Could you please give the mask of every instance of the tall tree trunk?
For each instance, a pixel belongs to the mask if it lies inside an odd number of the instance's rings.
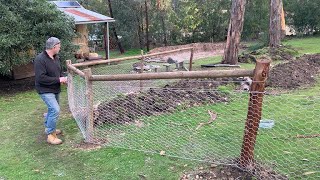
[[[282,0],[270,0],[270,17],[269,36],[269,46],[271,49],[277,48],[280,46],[281,40],[281,13],[282,7],[281,9]]]
[[[227,38],[227,42],[225,47],[223,60],[222,63],[227,64],[231,64],[233,65],[238,63],[238,54],[241,35],[243,28],[244,17],[246,0],[233,0],[232,2],[231,11],[231,15],[229,25]]]
[[[115,37],[115,39],[117,43],[120,53],[123,54],[124,52],[124,50],[120,41],[119,42],[119,38],[118,38],[115,26],[113,26],[112,29],[113,33]],[[108,0],[109,11],[110,13],[111,18],[114,18],[112,9],[111,0]]]
[[[147,0],[145,0],[145,14],[146,18],[145,16],[146,20],[146,41],[147,53],[150,49],[150,45],[149,36],[149,24],[148,13],[148,9]]]
[[[141,38],[142,48],[140,49],[143,49],[145,45],[145,41],[144,30],[144,13],[143,8],[144,10],[143,5],[142,6],[141,4],[140,9],[141,15],[140,13],[141,22],[140,27],[141,25]]]
[[[143,27],[142,29],[143,25],[141,21],[140,20],[138,15],[137,17],[138,29],[138,33],[139,43],[140,49],[143,49]]]
[[[162,32],[163,38],[163,43],[166,47],[167,45],[167,35],[165,23],[165,5],[164,0],[157,0],[157,8],[159,12],[160,16],[161,26],[163,33]]]
[[[164,18],[165,14],[162,10],[161,13],[161,15],[160,16],[162,25],[163,37],[163,42],[166,47],[167,45],[167,36],[165,22]]]
[[[286,35],[286,27],[285,18],[285,14],[283,6],[283,1],[281,4],[281,39],[283,39]]]

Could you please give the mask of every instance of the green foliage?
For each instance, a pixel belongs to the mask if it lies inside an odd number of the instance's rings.
[[[72,53],[75,47],[71,42],[75,34],[73,29],[74,25],[74,21],[58,10],[54,5],[50,4],[45,0],[40,0],[34,1],[28,0],[12,1],[0,0],[0,18],[1,22],[0,27],[0,74],[9,74],[13,66],[18,65],[25,64],[31,61],[34,56],[44,50],[45,41],[51,36],[58,37],[62,42],[62,46],[60,54],[61,58],[65,60],[72,57]]]
[[[284,0],[284,7],[287,12],[287,14],[288,22],[294,26],[296,30],[299,34],[308,34],[319,33],[320,27],[320,10],[319,12],[320,5],[319,0],[307,0],[303,1],[299,0]]]
[[[269,1],[261,0],[247,0],[245,15],[244,26],[242,36],[245,39],[257,39],[263,41],[267,41],[267,37],[269,25]]]
[[[200,42],[198,41],[204,42],[209,40],[213,40],[218,41],[224,40],[226,34],[226,30],[228,26],[228,20],[230,15],[227,10],[229,10],[230,2],[226,1],[221,2],[219,1],[209,1],[205,0],[201,1],[191,0],[183,1],[177,4],[178,8],[175,8],[173,16],[173,22],[179,30],[182,43]]]
[[[163,0],[159,1],[155,0],[111,0],[114,17],[116,22],[110,24],[110,28],[115,27],[125,48],[140,48],[140,40],[142,45],[146,45],[145,1],[148,5],[149,27],[149,40],[153,46],[157,46],[183,44],[195,42],[223,41],[226,37],[229,21],[230,14],[231,0],[218,0],[214,1],[210,0]],[[246,40],[257,40],[266,45],[269,39],[269,15],[270,1],[262,0],[247,0],[242,38]],[[283,0],[286,14],[286,21],[287,25],[296,27],[299,32],[304,33],[317,33],[319,30],[320,14],[318,1]],[[109,11],[107,1],[95,0],[96,1],[81,0],[83,6],[100,13],[108,15]],[[90,32],[97,34],[101,37],[103,33],[100,25],[93,25]],[[113,36],[112,31],[109,35]]]

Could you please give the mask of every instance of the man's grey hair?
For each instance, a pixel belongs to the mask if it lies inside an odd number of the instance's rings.
[[[46,49],[50,49],[54,48],[54,46],[60,43],[60,40],[58,38],[54,37],[50,37],[46,42]]]

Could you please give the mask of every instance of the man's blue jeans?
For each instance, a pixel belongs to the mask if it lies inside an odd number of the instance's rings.
[[[45,122],[44,122],[46,134],[50,134],[56,130],[56,125],[59,115],[60,111],[59,100],[59,93],[56,94],[52,93],[43,93],[45,94],[40,94],[40,95],[42,99],[46,104],[48,108],[48,112],[46,117],[45,118]]]

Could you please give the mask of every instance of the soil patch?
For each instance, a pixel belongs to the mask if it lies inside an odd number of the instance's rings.
[[[96,150],[101,148],[101,145],[94,143],[90,143],[82,141],[82,142],[79,143],[72,146],[76,149],[84,150],[87,151]]]
[[[194,48],[194,52],[210,51],[223,50],[225,45],[225,43],[221,43],[223,42],[219,43],[195,43],[183,45],[169,46],[155,48],[149,51],[150,54],[160,52],[168,51],[177,49],[193,47]]]
[[[211,164],[209,167],[200,167],[197,169],[193,171],[189,172],[185,172],[180,178],[180,180],[206,179],[215,180],[219,180],[223,179],[228,180],[234,180],[238,179],[245,180],[259,179],[264,180],[286,180],[289,178],[283,175],[279,174],[278,174],[272,170],[273,169],[263,167],[257,164],[254,169],[249,172],[248,171],[244,171],[237,167],[236,166],[222,165]],[[231,163],[236,165],[236,162]]]
[[[185,172],[180,179],[181,180],[191,180],[196,179],[219,180],[224,179],[228,180],[233,179],[250,180],[254,177],[247,172],[242,171],[236,167],[219,165],[211,164],[212,165],[208,168],[205,168],[201,167],[197,170],[190,172]]]
[[[149,52],[149,54],[167,51],[184,48],[192,47],[194,48],[194,52],[193,59],[195,60],[208,57],[218,56],[223,55],[225,43],[193,43],[191,44],[172,46],[161,47],[153,49]],[[173,59],[178,61],[189,60],[190,58],[190,51],[181,51],[179,52],[170,54],[157,57],[160,61],[166,62],[169,57]]]
[[[315,54],[313,55],[306,55],[302,56],[296,60],[285,63],[279,64],[273,67],[270,72],[268,77],[267,86],[274,87],[278,87],[286,89],[293,89],[301,87],[308,87],[313,85],[316,81],[316,76],[320,69],[320,54]]]
[[[30,90],[34,90],[34,81],[35,83],[34,77],[27,78],[18,80],[13,80],[6,77],[0,77],[0,95],[7,95],[14,94],[20,92],[22,92]]]
[[[223,102],[228,102],[228,97],[226,94],[213,90],[221,85],[226,84],[228,78],[221,81],[218,81],[214,79],[203,79],[181,80],[173,84],[169,84],[162,88],[151,88],[145,92],[141,92],[133,93],[113,99],[112,101],[101,103],[95,111],[95,125],[101,125],[105,123],[119,123],[121,124],[134,121],[141,116],[150,116],[173,111],[176,109],[186,109],[190,107],[197,106],[210,103],[211,104]]]

